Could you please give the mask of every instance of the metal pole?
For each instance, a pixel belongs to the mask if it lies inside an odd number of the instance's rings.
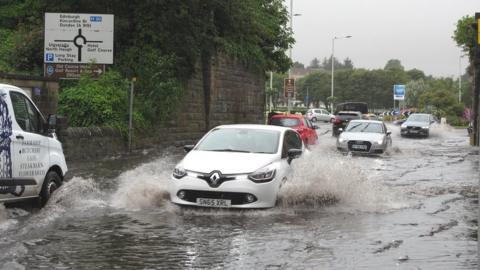
[[[334,42],[336,38],[335,36],[332,40],[332,47],[331,64],[331,100],[330,104],[331,114],[333,114],[333,105],[334,87]]]
[[[292,36],[293,34],[293,0],[290,0],[290,29],[292,32]],[[290,114],[291,108],[290,97],[287,91],[287,113]],[[292,59],[292,49],[290,46],[289,53],[289,58]],[[289,80],[291,77],[291,68],[289,68],[288,75]]]
[[[307,86],[307,97],[306,101],[307,105],[306,103],[307,110],[309,107],[309,89]]]
[[[461,66],[461,62],[462,54],[459,58],[459,94],[458,92],[459,98],[459,103],[461,103],[461,91],[462,87],[461,89],[462,84],[461,79],[462,81]]]
[[[136,80],[136,78],[132,78],[130,90],[130,95],[129,114],[129,119],[128,138],[128,149],[130,153],[131,151],[132,144],[133,128],[133,103],[134,83]]]
[[[273,88],[273,73],[274,72],[270,71],[270,98],[269,107],[269,111],[271,111],[272,104]]]

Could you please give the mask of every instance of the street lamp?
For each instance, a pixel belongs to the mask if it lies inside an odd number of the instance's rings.
[[[292,32],[292,37],[293,35],[293,17],[297,16],[301,16],[301,14],[295,13],[297,14],[293,14],[293,0],[290,0],[290,29]],[[287,112],[290,113],[291,107],[290,101],[290,97],[288,95],[287,98]],[[292,59],[292,47],[290,47],[289,50],[289,58]],[[291,68],[289,68],[288,73],[288,78],[291,79]]]
[[[332,40],[332,46],[331,65],[331,112],[333,115],[333,106],[334,88],[334,41],[337,39],[351,38],[353,36],[347,35],[349,36],[338,37],[334,37]]]

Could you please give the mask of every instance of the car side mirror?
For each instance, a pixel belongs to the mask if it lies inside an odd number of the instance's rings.
[[[187,152],[188,153],[189,152],[196,146],[194,145],[184,145],[184,147],[183,147],[186,153]]]
[[[55,129],[57,124],[57,115],[53,114],[50,114],[47,119],[48,125],[50,129]]]
[[[338,130],[339,132],[343,132],[344,131],[343,128],[339,128]]]
[[[293,149],[289,149],[287,153],[288,159],[288,163],[289,163],[294,159],[300,157],[302,153],[302,151],[303,150],[299,149],[291,148]]]

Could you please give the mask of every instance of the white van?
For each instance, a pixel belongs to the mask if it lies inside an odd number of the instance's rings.
[[[22,89],[11,85],[0,84],[0,203],[6,203],[30,199],[34,199],[42,206],[47,202],[53,191],[62,184],[67,168],[61,143],[57,139],[53,128],[56,123],[56,115],[51,115],[47,122],[33,102]]]

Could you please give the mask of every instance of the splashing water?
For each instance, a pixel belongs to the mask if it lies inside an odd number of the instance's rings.
[[[162,205],[169,199],[168,188],[168,180],[174,165],[174,157],[166,157],[164,156],[152,162],[140,166],[132,170],[126,172],[120,175],[117,180],[119,184],[118,188],[112,196],[110,200],[110,206],[117,208],[121,208],[129,210],[138,210]]]
[[[344,156],[336,152],[330,151],[321,145],[317,147],[313,148],[310,154],[306,155],[292,163],[294,172],[280,192],[279,197],[281,207],[288,207],[297,205],[312,206],[317,206],[326,205],[338,202],[354,210],[363,211],[384,211],[399,208],[406,207],[403,203],[399,203],[394,193],[390,191],[380,182],[372,178],[372,170],[368,167],[362,168],[359,162],[362,159],[367,159],[370,167],[376,165],[375,159],[368,157],[360,157]]]

